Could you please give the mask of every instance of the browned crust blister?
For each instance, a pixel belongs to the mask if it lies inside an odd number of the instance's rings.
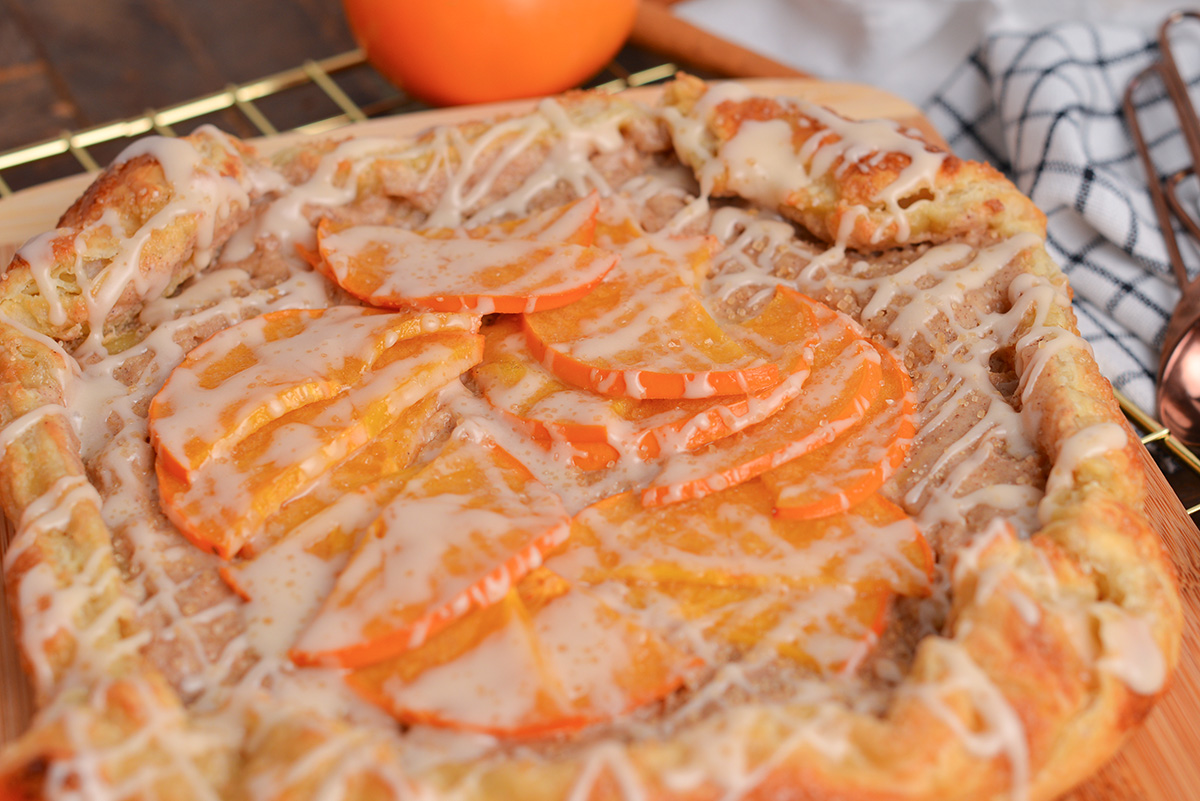
[[[122,245],[137,232],[150,233],[136,266],[140,280],[128,284],[103,322],[106,345],[136,329],[136,316],[145,302],[171,292],[206,264],[197,254],[220,246],[249,216],[248,157],[251,150],[232,139],[202,131],[185,139],[197,154],[199,176],[209,180],[223,178],[243,186],[247,197],[226,207],[218,220],[205,220],[199,207],[160,221],[154,218],[181,194],[157,160],[149,154],[135,155],[106,169],[62,216],[55,231],[47,233],[42,246],[51,250],[53,267],[48,271],[49,286],[40,286],[25,257],[16,254],[0,281],[0,314],[67,345],[77,344],[91,331],[84,294],[89,288],[108,280],[106,272],[121,255]]]
[[[24,522],[22,516],[59,492],[58,523],[39,530],[19,528],[7,549],[5,581],[11,607],[18,609],[18,630],[40,710],[31,730],[0,755],[0,798],[29,799],[46,798],[55,760],[70,759],[89,749],[100,753],[139,737],[153,720],[161,738],[186,729],[186,713],[156,670],[128,646],[141,630],[115,568],[111,534],[99,514],[99,496],[92,492],[72,497],[74,488],[87,484],[77,439],[64,415],[52,412],[42,416],[9,444],[0,462],[1,496],[8,519]],[[0,374],[4,378],[0,417],[5,423],[47,407],[53,409],[61,405],[62,356],[48,347],[6,324],[0,326]],[[43,615],[54,592],[73,599],[69,627]],[[110,649],[126,655],[98,665],[81,655],[79,637],[86,631],[86,649]],[[96,780],[92,777],[61,777],[67,787]],[[177,771],[172,781],[184,789],[185,772]],[[30,585],[37,594],[25,592]]]
[[[1018,375],[1037,361],[1037,377],[1020,391],[1021,411],[1036,429],[1036,443],[1051,464],[1051,491],[1041,503],[1042,530],[1024,540],[1005,528],[944,560],[953,599],[942,635],[924,638],[884,715],[828,707],[821,725],[840,733],[847,747],[835,752],[796,736],[788,722],[806,721],[813,709],[746,707],[736,719],[747,754],[762,763],[745,798],[866,799],[1007,798],[1015,781],[1028,778],[1029,799],[1051,799],[1087,776],[1109,757],[1154,703],[1080,653],[1100,646],[1093,610],[1105,602],[1148,621],[1168,671],[1178,662],[1181,613],[1173,571],[1142,510],[1146,490],[1135,436],[1124,449],[1077,460],[1059,457],[1075,436],[1101,423],[1128,427],[1076,326],[1069,305],[1052,304],[1047,319],[1027,319],[1014,356]],[[108,169],[64,217],[53,243],[55,300],[49,303],[19,255],[0,282],[0,312],[18,325],[0,324],[0,422],[32,421],[8,441],[0,465],[0,499],[10,520],[20,521],[58,493],[70,510],[28,543],[18,532],[5,576],[41,708],[32,729],[0,755],[0,798],[43,799],[53,764],[89,748],[109,783],[147,763],[121,751],[122,742],[144,737],[144,756],[158,773],[143,797],[201,798],[188,776],[202,776],[224,797],[257,797],[265,780],[284,781],[271,798],[310,798],[321,788],[324,761],[307,762],[308,774],[290,767],[321,752],[333,761],[342,748],[357,747],[360,767],[345,774],[355,798],[395,797],[405,783],[387,764],[394,742],[303,710],[245,721],[244,744],[224,742],[230,733],[193,718],[172,687],[137,648],[141,629],[115,563],[111,533],[100,516],[98,495],[71,491],[88,478],[63,403],[68,360],[38,334],[75,346],[86,338],[88,321],[74,264],[98,276],[120,241],[153,218],[172,191],[156,161],[140,156]],[[1045,228],[1040,212],[991,167],[947,157],[924,194],[907,207],[909,230],[903,232],[874,199],[907,165],[904,154],[891,154],[864,170],[831,171],[810,188],[789,194],[779,211],[821,239],[864,251],[954,240],[978,243]],[[612,740],[627,770],[602,769],[593,779],[589,798],[627,798],[625,783],[636,779],[648,798],[708,798],[726,792],[707,777],[680,790],[662,777],[703,759],[696,738],[734,722],[711,718],[665,739]],[[558,758],[513,757],[473,771],[468,788],[457,785],[467,769],[447,770],[432,780],[474,798],[564,798],[589,768],[568,749]],[[364,214],[388,217],[388,196],[403,196],[425,215],[435,208],[440,189],[418,181],[424,166],[384,155],[358,179]],[[795,126],[797,149],[818,126],[773,99],[717,104],[707,125],[704,150],[679,154],[697,170],[746,120],[783,118]],[[141,269],[162,279],[148,282],[158,294],[169,293],[198,270],[195,226],[186,216],[163,228]],[[69,629],[49,630],[30,598],[48,579],[64,594],[79,595],[81,574],[89,578]],[[197,142],[209,168],[237,180],[254,154],[226,139]],[[108,345],[138,327],[137,314],[150,296],[123,297],[105,323]],[[686,76],[668,87],[662,103],[686,116],[693,111],[706,85]],[[1067,292],[1064,278],[1039,245],[1021,255],[1020,268]],[[126,655],[98,667],[76,659],[80,631]],[[631,111],[624,135],[642,137],[644,152],[666,147],[663,131]],[[81,244],[76,234],[113,209],[125,230]],[[985,738],[991,726],[1020,725],[1023,755]],[[1043,357],[1039,331],[1068,333],[1075,341]],[[287,158],[297,181],[312,169],[311,151],[299,150]],[[223,240],[251,212],[240,208],[218,227]],[[573,102],[600,109],[625,102],[579,94]],[[474,123],[458,130],[466,142],[488,130]],[[1002,721],[994,691],[1017,720]],[[712,193],[728,191],[719,175]]]
[[[913,161],[908,154],[893,152],[881,159],[870,154],[849,165],[841,156],[811,181],[798,186],[778,202],[777,210],[825,242],[843,241],[851,250],[884,250],[905,244],[977,238],[985,230],[1008,236],[1025,231],[1044,233],[1045,216],[992,166],[948,155],[941,163],[932,185],[920,184],[899,200],[909,224],[905,230],[879,198],[880,192],[892,184]],[[682,76],[665,90],[662,104],[686,117],[703,115],[704,135],[680,148],[680,158],[697,170],[707,163],[750,121],[785,120],[792,128],[792,145],[806,170],[813,167],[815,148],[804,148],[814,136],[825,142],[837,142],[837,136],[802,108],[765,97],[726,100],[702,110],[697,106],[707,90],[705,82],[691,76]],[[735,194],[728,171],[716,175],[711,192],[717,197]],[[925,152],[941,151],[938,146],[926,143],[914,132],[907,135]]]

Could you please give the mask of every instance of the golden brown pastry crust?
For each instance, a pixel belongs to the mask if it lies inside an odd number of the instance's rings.
[[[90,288],[114,278],[107,275],[120,260],[122,248],[136,232],[150,230],[148,243],[139,250],[138,281],[127,282],[103,321],[105,342],[129,332],[144,301],[169,293],[207,264],[207,256],[247,220],[253,188],[248,184],[245,145],[205,129],[182,140],[192,146],[196,161],[196,178],[199,184],[230,183],[236,190],[224,205],[218,195],[222,190],[210,185],[199,190],[207,195],[208,204],[197,203],[156,224],[154,219],[185,193],[152,154],[134,154],[104,171],[63,215],[41,246],[52,250],[54,266],[47,276],[49,286],[39,286],[24,256],[16,255],[0,279],[0,312],[7,318],[73,346],[89,333],[89,312],[82,296]]]
[[[598,766],[593,752],[566,751],[547,758],[514,755],[471,768],[449,767],[431,779],[432,788],[471,798],[564,798],[590,780],[589,798],[627,798],[631,781],[649,798],[716,798],[730,789],[693,772],[705,759],[705,740],[732,736],[750,756],[744,798],[855,799],[1003,798],[1027,780],[1028,799],[1051,799],[1095,770],[1147,713],[1156,693],[1140,694],[1081,650],[1081,639],[1098,649],[1098,609],[1147,620],[1167,672],[1178,661],[1181,614],[1172,570],[1141,510],[1145,490],[1135,436],[1120,449],[1076,458],[1065,453],[1094,426],[1127,426],[1075,325],[1069,306],[1051,304],[1043,320],[1032,313],[1016,337],[1015,370],[1031,382],[1020,390],[1021,413],[1036,421],[1036,443],[1052,464],[1049,491],[1038,510],[1044,526],[1027,540],[998,525],[948,557],[952,604],[941,636],[926,636],[882,716],[845,705],[821,706],[820,728],[839,733],[839,749],[826,748],[797,732],[811,731],[816,706],[744,704],[732,714],[714,715],[661,739],[613,738]],[[59,592],[79,593],[81,576],[96,576],[68,629],[21,631],[42,709],[31,731],[0,755],[0,798],[42,798],[51,767],[81,744],[106,754],[152,727],[152,742],[171,752],[161,777],[137,797],[200,798],[185,779],[189,770],[201,771],[224,798],[257,797],[256,783],[346,734],[344,723],[299,712],[251,722],[242,754],[221,752],[161,675],[132,648],[127,656],[102,665],[79,664],[74,643],[80,632],[113,645],[137,640],[139,629],[115,580],[113,541],[92,493],[76,491],[86,478],[78,441],[63,411],[68,361],[42,334],[76,345],[86,336],[87,309],[67,301],[67,321],[58,323],[19,256],[3,280],[0,310],[19,325],[0,324],[0,423],[26,422],[6,440],[0,473],[0,499],[10,520],[21,521],[57,497],[71,512],[51,518],[36,537],[17,535],[4,578],[23,627],[41,625],[26,590],[48,570]],[[908,241],[983,240],[1041,228],[1040,214],[991,168],[950,158],[937,171],[938,203],[919,203],[911,208]],[[899,246],[897,223],[877,208],[858,215],[848,234],[842,223],[849,207],[867,203],[905,167],[903,155],[880,160],[875,168],[789,196],[782,212],[823,238],[866,250]],[[63,219],[71,227],[113,206],[127,219],[144,221],[153,213],[131,200],[131,186],[159,187],[162,172],[145,158],[110,169]],[[168,233],[162,259],[146,265],[156,293],[170,292],[194,272],[195,233],[185,222]],[[386,774],[388,739],[365,734],[361,747],[382,756],[344,774],[356,797],[394,797],[404,778]],[[756,100],[706,122],[716,140],[733,135],[742,120],[779,117],[778,103]],[[1066,282],[1039,245],[1022,252],[1020,268],[1061,288]],[[312,774],[294,774],[271,798],[313,798],[321,766],[309,764]],[[705,87],[686,78],[667,89],[666,104],[688,114]],[[146,297],[125,297],[105,322],[115,328],[129,327]],[[241,148],[207,149],[224,175],[237,174]],[[366,183],[417,186],[386,167]],[[1057,330],[1076,337],[1047,355],[1038,351]],[[1019,724],[1024,755],[1013,753],[1002,730]],[[67,270],[56,281],[65,300],[77,293]],[[195,744],[187,753],[170,751],[180,739]]]
[[[974,237],[986,229],[1009,236],[1022,231],[1044,231],[1045,216],[992,166],[963,160],[951,155],[941,160],[932,181],[917,183],[893,199],[883,195],[923,153],[940,152],[940,147],[927,143],[914,131],[905,135],[914,142],[910,152],[894,151],[881,159],[873,153],[839,153],[830,163],[817,167],[819,147],[836,146],[841,138],[813,114],[768,97],[726,98],[711,106],[701,103],[708,86],[693,76],[683,76],[668,87],[663,98],[665,107],[702,124],[702,133],[679,148],[681,158],[695,169],[709,162],[749,123],[783,119],[791,129],[791,144],[808,180],[796,182],[777,202],[778,211],[826,242],[841,241],[854,250],[883,250],[907,243],[936,242]],[[736,180],[727,169],[714,173],[711,192],[717,196],[738,195]]]

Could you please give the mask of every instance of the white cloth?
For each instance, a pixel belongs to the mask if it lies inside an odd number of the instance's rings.
[[[685,0],[672,8],[683,19],[801,70],[832,79],[865,82],[922,105],[956,68],[991,34],[1003,30],[1032,31],[1063,21],[1113,24],[1151,34],[1157,23],[1183,0]]]
[[[1129,80],[1158,57],[1155,32],[1171,6],[1155,2],[1030,2],[1023,0],[692,0],[675,7],[690,21],[825,78],[861,80],[918,102],[958,155],[991,162],[1005,173],[1048,214],[1047,248],[1071,280],[1079,323],[1107,377],[1142,409],[1152,410],[1158,351],[1166,321],[1179,296],[1143,175],[1120,107]],[[1188,164],[1185,146],[1161,87],[1152,80],[1136,94],[1142,123],[1161,177]],[[1181,30],[1179,57],[1200,72],[1200,24]],[[1179,236],[1193,275],[1200,269],[1195,249],[1180,231]]]

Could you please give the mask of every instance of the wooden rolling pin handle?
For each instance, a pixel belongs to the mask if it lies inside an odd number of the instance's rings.
[[[633,44],[662,55],[684,67],[725,77],[753,78],[786,77],[811,77],[806,74],[756,52],[742,47],[693,25],[675,16],[661,0],[642,0],[630,39]]]

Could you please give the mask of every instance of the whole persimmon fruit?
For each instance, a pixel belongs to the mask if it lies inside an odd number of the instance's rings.
[[[497,101],[552,94],[577,86],[597,73],[621,48],[633,26],[638,0],[342,0],[348,24],[371,64],[384,76],[414,96],[437,106]]]

